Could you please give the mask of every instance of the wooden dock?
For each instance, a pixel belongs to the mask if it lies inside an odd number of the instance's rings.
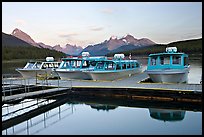
[[[104,81],[82,80],[56,80],[58,79],[52,80],[43,81],[38,80],[38,82],[35,78],[31,79],[18,79],[12,80],[12,86],[18,85],[22,85],[23,82],[25,87],[25,85],[34,85],[41,86],[52,87],[52,89],[42,90],[41,91],[29,92],[16,95],[6,96],[2,96],[2,101],[5,102],[11,100],[20,99],[28,97],[41,96],[48,94],[48,93],[57,94],[66,90],[70,90],[75,92],[78,91],[86,91],[86,94],[90,95],[94,93],[94,92],[98,93],[100,93],[96,91],[104,91],[104,95],[106,93],[110,93],[115,94],[117,90],[117,92],[121,91],[120,95],[121,94],[125,91],[131,91],[131,94],[134,93],[140,94],[140,96],[147,96],[147,93],[151,95],[154,94],[154,97],[156,94],[160,96],[160,94],[165,95],[166,95],[167,98],[169,95],[173,96],[177,96],[178,92],[180,95],[178,96],[184,96],[184,94],[189,94],[187,95],[192,96],[196,95],[196,96],[195,100],[199,95],[201,98],[202,92],[202,84],[172,84],[166,83],[168,84],[156,83],[141,83],[142,80],[148,79],[148,75],[146,73],[142,73],[127,78],[121,79],[114,81]],[[11,84],[11,80],[2,80],[2,86],[3,86],[9,88],[9,81]],[[201,101],[200,97],[199,100]],[[135,97],[136,99],[136,94]],[[2,88],[3,91],[3,87]]]
[[[51,88],[53,89],[42,90],[33,92],[29,92],[15,95],[6,96],[2,97],[2,102],[6,102],[19,99],[27,98],[30,97],[39,96],[43,95],[42,96],[46,94],[49,94],[55,92],[60,92],[70,89],[68,88]]]
[[[82,80],[36,80],[35,78],[29,79],[16,78],[2,80],[2,103],[5,104],[9,103],[13,104],[18,103],[25,99],[29,98],[33,99],[36,98],[49,99],[53,99],[57,101],[49,104],[35,109],[14,117],[2,121],[2,129],[6,129],[14,125],[29,119],[42,113],[66,102],[81,102],[89,104],[99,104],[119,106],[138,107],[161,108],[185,110],[196,111],[202,111],[202,84],[172,84],[168,83],[164,84],[159,83],[141,82],[149,78],[145,73],[141,73],[133,76],[115,81],[104,81]]]

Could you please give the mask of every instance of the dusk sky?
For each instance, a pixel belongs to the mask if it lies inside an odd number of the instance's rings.
[[[16,28],[18,28],[28,34],[37,42],[42,42],[45,44],[52,46],[59,44],[63,47],[67,44],[70,44],[85,47],[91,44],[97,44],[102,42],[112,36],[122,37],[128,34],[134,35],[133,36],[138,39],[143,38],[148,38],[153,41],[160,44],[166,44],[175,41],[198,38],[202,38],[202,2],[64,2],[22,2],[2,2],[2,32],[9,34]]]

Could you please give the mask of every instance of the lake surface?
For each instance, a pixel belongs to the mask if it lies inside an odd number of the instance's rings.
[[[131,107],[118,105],[106,104],[102,104],[95,102],[90,101],[88,102],[83,101],[76,100],[78,101],[68,101],[48,111],[44,112],[25,121],[2,131],[2,135],[202,135],[202,111],[197,111],[192,108],[192,110],[188,110],[176,108],[167,109],[167,107],[160,104],[159,107],[150,107],[145,105],[145,103],[143,107],[134,106],[136,107]],[[2,120],[5,120],[7,118],[16,116],[26,112],[30,109],[35,109],[38,107],[32,107],[24,110],[20,110],[21,109],[36,103],[36,99],[27,102],[25,100],[15,105],[11,105],[5,104],[2,106]],[[195,60],[190,60],[189,62],[191,66],[190,70],[188,83],[199,84],[201,79],[202,71],[202,59]],[[2,62],[2,74],[20,74],[14,70],[19,67],[24,67],[27,61],[22,61],[18,62]],[[147,58],[137,58],[143,65],[143,70],[146,70]],[[18,111],[7,116],[3,116],[5,113],[16,111],[14,110],[18,110]],[[59,100],[51,100],[50,102],[57,101]]]
[[[40,114],[32,118],[14,126],[2,131],[2,135],[202,135],[202,112],[198,111],[183,110],[179,109],[169,109],[161,108],[137,107],[119,106],[115,105],[99,104],[89,101],[89,102],[78,101],[72,102],[68,101],[46,112]],[[36,100],[33,100],[26,103],[22,103],[14,105],[9,106],[2,108],[2,113],[4,114],[8,112],[11,112],[30,105],[36,103]],[[14,116],[24,113],[26,109],[10,114]],[[31,109],[37,108],[36,106]]]

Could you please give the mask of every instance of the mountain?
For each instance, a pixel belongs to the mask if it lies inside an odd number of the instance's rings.
[[[104,42],[94,45],[90,45],[85,48],[82,52],[86,51],[90,52],[91,55],[105,55],[111,52],[126,51],[132,49],[136,49],[142,47],[149,46],[157,44],[156,43],[146,38],[138,39],[135,38],[131,35],[129,34],[124,37],[120,38],[118,38],[115,36],[111,36],[109,40],[105,40]]]
[[[63,48],[59,45],[55,45],[53,48],[54,50],[63,52],[64,53],[71,55],[78,55],[80,53],[82,53],[80,52],[84,49],[82,47],[74,45],[66,44],[64,48]]]
[[[27,34],[21,30],[17,28],[15,28],[11,34],[11,35],[16,37],[30,44],[31,45],[32,45],[39,48],[45,48],[58,51],[71,55],[78,55],[83,49],[82,47],[74,45],[66,44],[65,47],[61,47],[60,45],[57,45],[53,47],[54,46],[47,45],[41,42],[36,42]]]
[[[42,48],[45,48],[53,50],[53,47],[49,45],[47,45],[41,42],[37,42],[39,43],[35,43]]]
[[[36,47],[39,47],[40,49],[40,46],[27,34],[19,29],[15,28],[11,34],[11,35],[16,37],[32,45]]]
[[[16,38],[16,37],[2,32],[2,47],[10,47],[14,48],[17,47],[31,47],[33,46],[28,43],[18,38]]]
[[[71,55],[77,55],[84,49],[82,47],[74,45],[75,46],[68,44],[67,43],[64,49],[65,53]]]
[[[151,54],[161,52],[165,52],[166,47],[177,47],[177,51],[187,53],[185,54],[189,54],[189,56],[202,56],[202,38],[198,38],[200,39],[195,39],[187,40],[172,42],[168,44],[157,44],[153,46],[146,46],[143,48],[139,48],[123,51],[123,52],[127,57],[131,52],[132,56],[144,56],[144,54],[147,58],[149,54]],[[108,53],[108,56],[112,56],[116,53],[120,53],[122,49],[120,51],[116,51],[119,49],[115,50],[112,50],[115,52]],[[121,49],[123,47],[122,45]]]
[[[60,58],[67,55],[64,54],[64,53],[53,50],[48,49],[44,48],[39,48],[28,43],[14,36],[7,34],[6,34],[2,32],[2,60],[20,59],[44,59],[48,56],[53,56],[55,59]]]

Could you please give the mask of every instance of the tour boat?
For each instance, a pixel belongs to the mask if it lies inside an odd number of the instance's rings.
[[[188,63],[188,55],[184,53],[180,52],[177,52],[177,48],[175,47],[167,47],[166,50],[166,52],[161,53],[151,54],[149,55],[148,60],[147,68],[145,71],[153,82],[166,83],[184,83],[188,82],[188,74],[190,69],[190,65]]]
[[[56,72],[55,73],[54,69],[58,68],[61,62],[56,62],[53,57],[46,57],[46,61],[31,61],[27,62],[27,63],[24,68],[17,68],[16,71],[17,71],[25,78],[33,78],[37,77],[44,76],[47,78],[53,78],[58,76]]]
[[[86,70],[91,70],[93,69],[95,64],[96,64],[95,61],[102,60],[106,59],[104,58],[106,57],[90,57],[90,54],[88,52],[84,52],[83,51],[82,56],[74,57],[70,56],[72,57],[63,58],[61,59],[62,61],[58,69],[55,70],[58,74],[60,78],[60,79],[65,80],[75,79],[82,80],[90,80],[92,79],[90,75],[86,73],[82,72]]]
[[[96,80],[108,81],[112,81],[120,79],[127,77],[128,77],[134,74],[141,73],[142,69],[142,65],[136,60],[126,59],[124,59],[124,54],[115,54],[113,59],[106,58],[108,59],[96,61],[96,64],[92,70],[84,70],[83,72],[90,75],[92,80],[98,81]]]

